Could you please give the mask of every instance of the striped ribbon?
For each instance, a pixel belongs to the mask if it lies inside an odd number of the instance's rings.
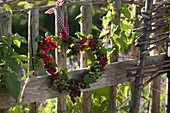
[[[68,12],[65,16],[65,23],[66,31],[68,34],[69,37],[69,29],[68,16]]]
[[[53,14],[54,12],[55,16],[55,17],[57,21],[63,30],[66,34],[67,35],[69,36],[69,29],[68,18],[68,14],[65,15],[65,24],[64,26],[64,21],[62,19],[57,13],[56,9],[58,6],[62,6],[64,2],[64,0],[57,0],[56,2],[56,6],[49,9],[44,13],[47,14]]]

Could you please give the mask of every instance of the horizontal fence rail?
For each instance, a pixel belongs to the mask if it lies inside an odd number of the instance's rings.
[[[51,76],[47,75],[45,76],[41,76],[34,78],[30,78],[30,79],[25,81],[21,81],[21,97],[17,102],[14,100],[3,86],[1,86],[0,99],[0,109],[3,108],[9,107],[21,104],[24,104],[41,100],[43,100],[56,97],[59,95],[59,92],[54,90],[50,88],[51,80]],[[132,78],[127,77],[127,71],[126,69],[134,66],[137,64],[137,60],[128,60],[126,61],[118,62],[110,64],[107,65],[105,73],[94,83],[90,85],[90,88],[82,89],[80,90],[83,92],[101,88],[116,85],[125,82],[131,81],[134,79]],[[164,54],[156,56],[149,56],[146,60],[146,64],[151,64],[163,61],[166,59],[166,55]],[[81,75],[87,69],[80,69],[82,70],[77,70],[69,72],[69,74],[70,76],[75,78]],[[63,92],[62,95],[68,94],[67,92]]]

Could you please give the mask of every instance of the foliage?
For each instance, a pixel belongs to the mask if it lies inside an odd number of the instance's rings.
[[[17,78],[17,76],[16,76],[21,68],[21,63],[28,60],[27,56],[18,54],[11,46],[14,44],[19,47],[20,47],[21,43],[20,45],[21,42],[27,43],[26,42],[25,38],[22,37],[18,34],[15,34],[10,41],[7,37],[3,36],[1,37],[0,44],[0,55],[1,53],[0,60],[0,76],[1,82],[5,84],[6,86],[6,87],[12,96],[13,98],[17,99],[18,95],[20,91],[20,83]]]

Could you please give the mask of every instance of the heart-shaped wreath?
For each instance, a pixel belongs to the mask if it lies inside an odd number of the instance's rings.
[[[89,84],[96,82],[96,79],[100,76],[101,76],[104,70],[105,65],[106,65],[108,60],[107,57],[107,52],[101,39],[96,38],[91,35],[87,36],[81,33],[77,33],[77,37],[76,38],[72,37],[69,36],[68,17],[69,16],[66,16],[65,21],[65,25],[64,27],[63,21],[60,16],[56,13],[56,7],[61,6],[63,2],[57,2],[55,7],[51,8],[44,13],[50,14],[54,13],[60,25],[64,32],[62,32],[57,36],[46,36],[46,38],[40,38],[38,44],[37,55],[38,53],[39,58],[43,59],[44,64],[44,67],[49,74],[51,74],[52,78],[52,83],[51,88],[56,89],[60,92],[64,91],[65,90],[70,92],[70,96],[72,101],[75,102],[75,98],[76,96],[80,96],[80,89],[89,87]],[[60,49],[60,45],[62,45],[67,46],[70,50],[67,56],[77,55],[80,52],[85,52],[87,51],[91,53],[89,57],[89,67],[80,77],[76,78],[70,78],[68,74],[68,72],[66,68],[58,70],[57,65],[54,59],[54,58],[49,52],[57,48]]]

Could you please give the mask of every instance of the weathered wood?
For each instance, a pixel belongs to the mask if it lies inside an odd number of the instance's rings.
[[[60,51],[59,49],[56,49],[55,54],[56,52],[56,56],[55,56],[57,61],[56,61],[58,65],[58,69],[66,68],[67,57],[66,53],[67,47],[65,45],[61,45]],[[66,113],[66,95],[61,94],[57,99],[57,113]],[[65,15],[67,12],[67,7],[65,6],[61,7],[58,7],[57,13],[59,14],[63,21],[64,22]],[[59,26],[57,18],[55,18],[55,34],[58,35],[59,35],[60,32],[63,32],[62,28]]]
[[[29,62],[28,60],[29,69],[28,69],[29,71],[34,70],[34,76],[37,76],[38,75],[38,71],[36,69],[36,57],[35,57],[37,54],[38,43],[37,40],[38,42],[39,32],[39,10],[37,9],[33,9],[29,11],[28,24],[28,54]]]
[[[134,18],[134,28],[139,28],[140,25],[141,27],[141,22],[139,22],[138,16],[138,12],[142,11],[140,10],[142,9],[138,6],[134,6],[133,10],[134,10],[135,17]],[[137,47],[135,47],[135,40],[134,40],[131,46],[131,58],[134,59],[138,58],[139,52],[139,48]],[[135,86],[134,83],[136,81],[132,81],[131,84],[131,98],[132,98],[134,86]],[[141,0],[136,0],[139,1],[143,1]]]
[[[33,76],[37,76],[38,75],[38,71],[36,69],[36,64],[37,64],[35,56],[37,55],[38,42],[36,41],[38,41],[39,33],[39,9],[32,9],[29,11],[28,22],[28,59],[29,57],[28,66],[29,66],[28,71],[30,71],[34,70]],[[36,102],[32,103],[30,103],[29,106],[29,113],[38,113],[38,107]]]
[[[151,103],[152,103],[151,109],[151,113],[160,113],[160,89],[161,77],[160,76],[158,77],[157,78],[153,80],[151,87],[152,93],[152,99]]]
[[[25,84],[25,87],[21,101],[18,101],[16,102],[5,89],[6,88],[1,87],[0,98],[0,108],[4,108],[17,105],[19,104],[23,104],[36,101],[50,99],[48,98],[53,98],[59,95],[58,91],[53,90],[50,88],[51,82],[51,76],[39,76],[35,78],[31,78],[27,81],[21,81],[21,90]],[[126,67],[127,68],[132,67],[136,65],[137,64],[137,60],[130,60],[126,61],[109,64],[106,66],[106,70],[104,74],[97,80],[97,82],[90,85],[90,88],[80,90],[83,92],[86,91],[90,91],[96,89],[106,87],[116,85],[125,82],[133,80],[133,78],[131,78],[127,77]],[[148,57],[146,61],[146,64],[150,64],[165,60],[166,57],[163,53],[163,55]],[[84,74],[85,69],[81,69],[83,70],[77,70],[69,72],[69,75],[73,77],[75,77],[80,76],[83,72]],[[64,92],[62,94],[64,95],[68,93]]]
[[[166,112],[169,113],[170,113],[170,70],[167,74],[168,81],[167,79],[168,83],[167,81],[166,86],[167,87],[166,90],[167,88],[166,95],[167,93],[166,100],[167,109]],[[167,49],[168,47],[167,54],[168,59],[170,59],[170,45],[169,47],[170,43],[168,41],[167,45],[168,45]],[[163,0],[169,2],[170,2],[170,0]],[[169,29],[170,31],[170,26]],[[170,37],[169,36],[169,38],[170,38]]]
[[[12,14],[9,12],[5,12],[7,13],[0,13],[0,40],[1,42],[1,37],[4,36],[6,36],[9,40],[10,41],[12,34]],[[0,109],[0,113],[9,113],[9,109],[7,108],[5,109]],[[4,102],[0,100],[0,103]]]
[[[116,12],[116,13],[115,17],[112,21],[111,27],[112,26],[116,25],[117,26],[117,30],[113,33],[111,29],[110,32],[111,36],[113,36],[115,34],[119,35],[120,33],[120,23],[121,7],[122,1],[120,0],[115,0],[115,2],[113,4],[114,7],[113,7],[112,11]],[[116,109],[116,98],[117,86],[110,86],[109,88],[109,92],[108,96],[109,104],[108,102],[109,106],[110,111],[111,110]],[[110,61],[111,63],[116,62],[118,61],[119,55],[119,48],[115,43],[113,39],[111,37],[112,41],[112,42],[114,46],[113,45],[114,52],[112,52],[112,54],[110,56]],[[116,113],[116,110],[115,111]]]
[[[5,36],[9,38],[11,38],[12,34],[12,14],[9,12],[3,12],[5,13],[0,13],[0,37],[4,35]]]
[[[18,99],[17,103],[4,88],[4,90],[1,90],[0,95],[0,108],[4,108],[20,104],[24,104],[32,102],[36,102],[40,100],[45,100],[49,98],[53,98],[59,95],[59,93],[58,92],[53,90],[50,88],[51,82],[51,76],[41,76],[34,78],[30,78],[29,80],[25,81],[21,81],[21,91],[22,90],[23,90],[23,95],[21,99]],[[24,88],[23,86],[25,86],[25,88],[26,89],[22,89],[23,87]],[[0,89],[2,89],[1,87]],[[63,94],[65,94],[64,92]]]
[[[82,19],[81,17],[82,21],[80,28],[81,27],[80,31],[86,35],[91,34],[92,32],[92,3],[90,3],[88,4],[82,5],[81,7]],[[82,104],[83,106],[82,109],[83,107],[82,112],[85,113],[91,113],[92,107],[92,100],[91,96],[92,92],[88,91],[89,92],[84,92],[82,98],[83,96],[82,100],[83,104]],[[81,55],[81,59],[82,59],[80,63],[81,63],[80,66],[81,64],[81,68],[85,68],[89,65],[87,65],[87,60],[89,56],[90,53],[88,52],[87,51],[84,55],[82,51]],[[86,1],[89,2],[89,0]]]
[[[161,76],[159,76],[153,80],[150,84],[151,86],[150,85],[151,90],[150,88],[151,92],[151,101],[150,102],[151,104],[149,112],[152,113],[160,113],[161,109],[160,111],[160,95],[161,91],[160,88],[161,80]],[[150,56],[158,54],[160,54],[160,46],[154,50],[150,52]],[[161,33],[162,30],[158,31],[154,33],[155,36]],[[156,2],[161,2],[161,0],[154,0],[153,3],[156,4]]]
[[[132,113],[138,113],[140,112],[139,108],[140,104],[141,88],[139,86],[141,83],[142,85],[143,77],[141,76],[137,77],[136,78],[134,84],[134,86],[132,90],[133,91],[132,96],[131,106],[130,111]],[[147,49],[147,45],[145,44],[146,45],[142,45],[138,48],[140,49],[139,53],[139,57],[140,59],[138,63],[138,66],[144,66],[145,64],[146,57],[146,53],[143,52]],[[143,37],[141,41],[146,41],[147,37],[148,39],[150,34],[148,32],[150,29],[150,27],[149,27],[151,24],[150,20],[149,20],[145,18],[144,19],[144,27],[146,27],[146,28],[143,33],[144,35],[144,39]],[[153,4],[153,0],[146,0],[145,9],[151,18],[151,12]],[[143,69],[139,70],[137,72],[138,75],[143,75],[144,71]]]

